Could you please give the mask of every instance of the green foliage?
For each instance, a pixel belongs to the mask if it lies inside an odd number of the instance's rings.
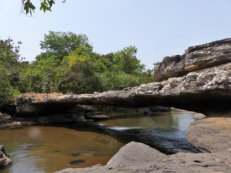
[[[134,74],[140,72],[144,69],[144,65],[140,64],[140,61],[136,58],[137,48],[133,46],[129,46],[120,51],[116,52],[113,57],[113,64],[112,69],[116,71],[122,71],[128,74]]]
[[[54,55],[61,60],[62,60],[63,57],[68,55],[73,51],[78,48],[81,49],[78,51],[84,51],[88,53],[90,53],[92,50],[92,46],[88,43],[88,39],[86,35],[83,34],[77,35],[71,32],[66,32],[68,33],[62,32],[55,32],[51,31],[46,35],[45,33],[44,40],[45,41],[41,41],[40,45],[42,49],[46,51],[46,53],[52,54]]]
[[[36,6],[30,1],[32,0],[22,0],[22,4],[24,12],[27,14],[28,14],[32,15],[34,12],[36,8]],[[51,7],[55,4],[55,0],[41,0],[40,5],[40,10],[44,11],[42,12],[51,11]],[[62,1],[65,2],[65,1],[66,0]]]
[[[143,83],[148,83],[153,81],[151,76],[145,75],[143,73],[135,74],[128,74],[122,71],[118,72],[107,72],[100,74],[99,75],[99,76],[103,90],[120,90],[125,88],[137,86]]]
[[[82,58],[81,60],[76,60],[74,64],[68,64],[68,69],[64,75],[60,77],[60,82],[58,86],[58,90],[65,93],[67,92],[71,92],[79,94],[82,93],[92,93],[95,91],[101,91],[101,85],[100,81],[95,72],[95,68],[91,61],[88,58],[84,59]]]
[[[41,48],[45,51],[36,57],[36,60],[32,63],[24,62],[20,62],[19,55],[19,47],[14,45],[10,39],[4,41],[0,39],[0,68],[1,72],[0,77],[0,103],[4,102],[8,99],[20,93],[29,92],[44,93],[57,92],[61,92],[65,93],[70,92],[79,94],[84,93],[90,93],[111,90],[119,90],[124,88],[137,86],[143,83],[153,82],[152,70],[144,70],[144,65],[140,63],[140,62],[136,56],[137,48],[133,46],[127,47],[119,51],[103,55],[98,54],[93,51],[93,47],[89,43],[86,35],[77,35],[73,33],[54,32],[50,31],[41,42]]]
[[[0,40],[0,72],[1,70],[0,77],[0,105],[11,97],[15,96],[18,92],[18,88],[20,85],[20,63],[18,62],[19,58],[19,53],[18,55],[19,50],[19,46],[14,46],[14,44],[12,40],[10,39],[6,39],[8,40]]]
[[[28,66],[24,74],[24,82],[27,87],[26,92],[48,93],[51,92],[56,91],[57,83],[57,67],[59,63],[55,56],[52,56],[48,58],[35,61],[35,62]]]

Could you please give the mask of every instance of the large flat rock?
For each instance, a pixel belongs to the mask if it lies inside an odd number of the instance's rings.
[[[231,62],[226,64],[203,70],[189,73],[185,76],[181,77],[171,78],[165,81],[145,84],[139,86],[118,91],[109,91],[101,93],[88,94],[74,95],[76,94],[60,95],[49,97],[49,95],[45,95],[42,97],[39,95],[25,95],[16,99],[15,105],[16,103],[17,112],[23,114],[29,113],[33,114],[37,112],[44,112],[49,113],[49,111],[55,110],[59,112],[62,112],[72,108],[77,104],[84,104],[86,105],[91,104],[136,107],[160,105],[166,106],[170,106],[198,112],[206,113],[207,110],[215,109],[220,110],[230,109],[231,93]]]
[[[225,173],[229,173],[231,169],[231,153],[224,154],[226,153],[200,153],[196,154],[188,153],[179,153],[172,155],[168,156],[163,154],[156,150],[146,145],[141,143],[132,142],[121,148],[119,152],[108,162],[106,166],[97,165],[92,167],[86,168],[80,168],[72,169],[74,168],[69,168],[56,172],[57,173],[111,173],[149,173],[153,172],[158,173],[168,172],[177,173],[203,173],[207,172],[218,173],[222,172]]]
[[[187,134],[187,138],[188,142],[189,142],[197,148],[203,151],[207,152],[216,153],[218,152],[231,153],[231,118],[207,118],[205,119],[199,120],[191,124],[188,130]]]

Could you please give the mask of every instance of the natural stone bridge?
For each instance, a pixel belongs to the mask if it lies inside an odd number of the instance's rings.
[[[165,57],[163,61],[160,63],[155,64],[155,72],[154,77],[158,82],[140,85],[140,86],[117,91],[109,91],[101,93],[74,95],[51,94],[35,95],[25,95],[16,99],[16,103],[17,113],[21,114],[40,113],[62,112],[65,110],[72,109],[76,104],[89,105],[107,105],[127,107],[141,107],[158,105],[175,107],[204,113],[208,114],[212,112],[222,112],[230,110],[231,96],[231,39],[227,39],[188,48],[183,55],[179,55],[171,57]]]

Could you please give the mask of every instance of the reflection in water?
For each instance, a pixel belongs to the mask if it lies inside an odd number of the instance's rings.
[[[155,128],[159,127],[164,128],[164,127],[177,129],[181,131],[186,131],[189,125],[194,121],[192,117],[192,113],[190,112],[185,112],[175,113],[166,112],[162,113],[157,113],[152,115],[154,116],[134,117],[121,118],[104,121],[98,122],[102,125],[104,125],[110,127],[114,129],[123,130],[138,128]]]
[[[9,168],[1,171],[3,173],[49,173],[69,167],[85,167],[97,164],[104,164],[125,144],[120,140],[104,134],[98,133],[88,129],[73,129],[61,127],[53,127],[34,126],[26,128],[11,130],[0,130],[1,137],[0,140],[0,144],[5,145],[6,148],[13,161],[13,165]],[[154,146],[157,144],[171,152],[184,151],[192,151],[185,138],[186,131],[189,125],[193,120],[189,112],[183,113],[157,113],[150,117],[138,117],[122,118],[99,122],[103,126],[107,126],[123,134],[122,132],[126,132],[126,139],[132,140],[137,140]],[[129,136],[135,137],[130,139]]]
[[[105,164],[119,149],[123,144],[116,139],[106,135],[94,132],[73,130],[67,128],[57,127],[40,127],[35,126],[27,128],[12,130],[0,130],[1,135],[0,142],[1,144],[5,145],[9,154],[13,160],[13,165],[9,168],[2,171],[4,173],[35,173],[40,173],[52,172],[69,167],[82,167],[91,166],[95,164]]]
[[[190,124],[194,121],[192,117],[192,112],[182,112],[180,113],[157,113],[153,116],[139,117],[121,118],[112,120],[98,122],[103,126],[106,126],[114,130],[124,132],[131,136],[136,140],[147,144],[165,153],[169,154],[179,152],[179,151],[184,152],[198,152],[192,145],[187,142],[186,137],[186,132]]]

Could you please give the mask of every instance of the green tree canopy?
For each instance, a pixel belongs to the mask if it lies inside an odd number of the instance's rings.
[[[14,44],[12,39],[8,38],[10,39],[4,40],[0,40],[0,104],[6,101],[11,97],[18,93],[18,89],[20,85],[20,72],[22,68],[22,64],[19,63],[19,56],[20,58],[19,51],[19,46],[18,46]]]
[[[83,34],[77,35],[71,32],[59,32],[49,31],[49,34],[45,34],[44,36],[44,40],[40,42],[41,49],[45,50],[47,54],[48,53],[51,53],[61,60],[64,58],[62,57],[69,55],[69,53],[70,53],[78,48],[79,53],[81,51],[87,53],[91,53],[93,48],[92,47],[89,43],[88,41],[88,37],[87,36]]]
[[[137,48],[133,46],[129,46],[120,51],[116,52],[113,58],[113,64],[114,64],[112,68],[116,70],[117,71],[122,71],[129,74],[141,72],[144,68],[145,66],[142,64],[140,64],[140,60],[138,60],[136,56],[137,50]]]
[[[129,46],[119,51],[106,54],[99,54],[93,51],[93,47],[89,43],[87,36],[82,34],[78,35],[71,32],[58,32],[50,31],[41,42],[41,47],[44,51],[37,56],[35,61],[31,63],[27,62],[20,62],[19,47],[14,45],[13,41],[11,39],[5,40],[0,40],[0,104],[18,93],[31,92],[41,93],[60,92],[71,92],[79,94],[82,93],[90,93],[111,90],[116,90],[139,85],[143,83],[147,83],[153,81],[152,70],[145,70],[143,65],[137,57],[137,48],[133,46]]]

